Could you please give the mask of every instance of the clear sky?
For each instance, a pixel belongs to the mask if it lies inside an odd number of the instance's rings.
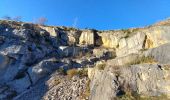
[[[0,0],[0,17],[7,15],[12,17],[15,16],[23,16],[22,21],[32,22],[36,19],[40,17],[46,17],[48,20],[48,25],[67,26],[72,26],[80,28],[93,28],[102,30],[113,29],[119,29],[133,27],[139,27],[146,26],[166,18],[170,17],[170,0]]]

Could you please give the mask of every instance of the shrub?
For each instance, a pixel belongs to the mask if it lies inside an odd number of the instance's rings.
[[[83,69],[79,70],[75,69],[71,69],[67,71],[67,74],[69,78],[71,78],[76,75],[80,77],[88,76],[87,75],[87,70]]]
[[[77,74],[81,77],[83,77],[88,76],[87,72],[88,74],[88,70],[87,70],[83,68],[84,69],[79,70]]]
[[[58,70],[59,74],[66,75],[66,71],[62,68],[59,68]]]
[[[41,17],[36,20],[36,24],[43,25],[45,25],[48,20],[46,19],[48,18],[42,17]]]
[[[81,100],[86,100],[90,95],[90,80],[88,80],[86,84],[86,88],[84,92],[82,93],[81,93],[80,97],[81,95]]]
[[[170,70],[170,65],[164,65],[163,68],[165,70]]]
[[[78,74],[78,73],[77,69],[71,69],[67,71],[67,74],[69,78],[71,78],[76,75]]]
[[[129,83],[128,85],[126,82],[122,82],[124,83],[120,85],[120,88],[122,92],[123,90],[123,94],[119,95],[116,95],[118,96],[113,99],[116,100],[169,100],[167,96],[163,94],[159,96],[143,96],[139,94],[135,91],[132,91],[132,89]]]
[[[104,69],[106,66],[106,64],[104,63],[100,64],[98,64],[97,67],[99,70],[104,70]]]
[[[141,57],[140,57],[137,59],[131,62],[126,64],[127,65],[133,65],[137,64],[150,63],[155,63],[156,62],[153,57],[147,57],[143,56]]]
[[[116,76],[120,76],[121,72],[121,70],[120,70],[122,66],[113,66],[112,69],[113,67],[113,72],[115,75]]]
[[[132,30],[126,29],[122,29],[122,30],[125,34],[126,35],[122,38],[128,38],[132,32],[130,31]]]
[[[167,96],[162,94],[163,95],[157,96],[145,96],[145,97],[140,95],[136,93],[132,94],[127,94],[120,96],[114,98],[114,100],[169,100]]]

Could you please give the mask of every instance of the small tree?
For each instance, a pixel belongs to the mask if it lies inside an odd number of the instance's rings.
[[[6,16],[1,17],[6,20],[11,20],[12,18],[11,17],[6,15]]]
[[[12,19],[15,21],[21,21],[22,17],[21,16],[17,16]]]
[[[36,22],[36,23],[41,25],[45,25],[48,20],[46,19],[48,18],[42,17],[41,17],[37,19]]]

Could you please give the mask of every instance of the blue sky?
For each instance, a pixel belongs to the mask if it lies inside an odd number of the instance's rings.
[[[24,21],[31,22],[35,21],[37,18],[42,17],[46,17],[48,20],[48,25],[67,26],[72,26],[80,28],[93,28],[101,30],[114,29],[118,29],[134,27],[139,27],[146,26],[166,18],[170,17],[170,0],[1,0],[0,3],[0,17],[7,15],[12,16],[10,17],[17,16],[22,16],[22,20]]]

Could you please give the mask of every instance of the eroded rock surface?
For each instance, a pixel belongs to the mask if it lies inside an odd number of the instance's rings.
[[[166,20],[148,27],[140,28],[135,28],[124,30],[117,30],[101,31],[92,29],[83,30],[65,27],[45,26],[22,22],[8,21],[0,21],[0,100],[38,100],[42,99],[47,100],[105,100],[121,99],[118,97],[127,96],[130,92],[131,98],[136,99],[132,94],[134,93],[138,95],[138,98],[143,96],[148,97],[166,95],[168,100],[170,92],[170,86],[169,73],[170,55],[169,53],[170,49],[170,22]]]

